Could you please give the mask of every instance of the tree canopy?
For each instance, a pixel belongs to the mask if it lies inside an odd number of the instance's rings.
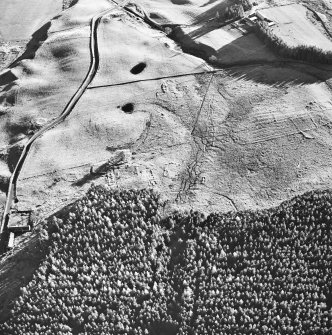
[[[330,191],[310,192],[269,210],[210,214],[206,217],[201,213],[193,211],[184,213],[176,212],[163,219],[160,214],[162,203],[158,195],[151,190],[107,190],[101,187],[92,187],[84,198],[79,201],[64,219],[54,218],[53,224],[40,235],[48,246],[47,255],[28,285],[22,289],[19,297],[14,303],[10,318],[0,326],[0,334],[213,334],[318,334],[327,335],[332,333],[332,238],[331,231],[332,195]]]

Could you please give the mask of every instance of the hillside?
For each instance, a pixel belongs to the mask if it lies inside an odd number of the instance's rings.
[[[274,333],[329,334],[331,330],[332,315],[331,260],[331,222],[332,196],[330,191],[307,193],[268,211],[245,212],[221,214],[213,213],[206,217],[200,212],[174,213],[170,217],[161,218],[162,203],[158,195],[148,190],[109,191],[104,188],[92,188],[84,198],[77,202],[64,219],[53,218],[52,222],[39,233],[43,241],[49,245],[46,255],[27,286],[22,288],[20,295],[15,301],[9,320],[0,327],[4,335],[21,333],[54,334],[193,334],[198,331],[202,334],[222,333],[227,334],[247,334],[249,329],[258,334]]]
[[[242,334],[250,327],[253,333],[299,334],[329,334],[331,318],[330,291],[330,190],[332,186],[332,66],[330,62],[332,1],[293,3],[269,0],[154,0],[120,1],[103,0],[47,1],[34,0],[5,2],[0,0],[0,317],[1,329],[6,332],[93,333],[94,326],[101,333],[133,333],[135,327],[143,334],[186,334]],[[94,304],[102,286],[74,287],[83,294],[73,294],[72,271],[81,275],[82,269],[74,266],[69,244],[79,247],[83,237],[77,228],[87,230],[86,248],[96,249],[96,257],[116,269],[116,264],[100,251],[114,252],[123,266],[118,273],[101,273],[92,259],[87,271],[98,273],[109,283],[111,292],[103,296],[103,304],[114,293],[124,307],[119,313],[127,321],[121,322],[111,310],[106,322],[107,307]],[[137,269],[142,258],[149,268],[137,279],[137,290],[153,290],[137,302],[130,293],[131,287],[111,286]],[[129,230],[124,229],[103,206],[114,196]],[[136,211],[126,208],[128,200],[144,204],[136,229],[127,219]],[[133,258],[128,264],[113,249],[133,251]],[[49,310],[38,319],[41,301],[50,298]],[[52,270],[53,257],[59,257],[64,273]],[[300,260],[289,273],[278,273],[274,267],[292,268],[293,258]],[[54,292],[62,285],[68,299],[63,300]],[[18,299],[8,324],[3,323],[13,305],[13,298]],[[81,219],[82,209],[86,204],[90,216]],[[161,287],[153,288],[155,275],[161,280]],[[258,290],[267,285],[270,293],[259,295]],[[213,266],[223,279],[210,276]],[[288,275],[291,284],[281,288],[282,282]],[[238,286],[240,272],[247,287]],[[81,264],[86,253],[74,255]],[[90,307],[82,312],[71,304]],[[53,235],[55,212],[58,231]],[[260,25],[266,28],[261,35],[256,28]],[[309,58],[301,53],[314,49]],[[22,285],[28,289],[18,298]],[[69,251],[63,257],[55,250]],[[69,207],[72,213],[71,219],[65,215]],[[322,62],[319,53],[324,53],[326,62]],[[319,255],[324,255],[324,264],[319,262]],[[95,296],[86,303],[85,295]],[[104,233],[106,242],[96,246],[102,239]],[[238,257],[238,251],[250,256]],[[268,268],[272,276],[263,274]],[[166,277],[158,277],[163,270]],[[208,293],[199,285],[206,285]]]
[[[23,210],[30,209],[47,213],[87,190],[90,184],[77,182],[83,178],[98,180],[98,176],[88,177],[91,165],[96,169],[124,149],[127,163],[110,180],[117,185],[155,187],[177,202],[177,206],[230,210],[271,206],[288,197],[318,187],[328,187],[330,183],[330,90],[328,83],[332,71],[314,66],[278,62],[271,51],[262,54],[260,59],[254,52],[246,64],[239,65],[236,58],[244,55],[231,49],[220,54],[230,56],[227,68],[209,74],[211,67],[201,59],[182,52],[178,45],[164,34],[119,8],[103,17],[98,29],[99,69],[92,83],[66,121],[37,139],[25,162],[17,184],[18,208]],[[4,86],[2,94],[2,165],[3,191],[22,146],[29,137],[50,120],[59,116],[89,69],[88,28],[89,18],[107,8],[108,3],[101,1],[92,5],[85,1],[81,1],[51,21],[42,44],[38,42],[35,54],[17,62],[5,75],[12,79]],[[204,11],[212,18],[212,8],[187,4],[171,6],[187,17],[201,17]],[[139,74],[132,74],[131,69],[141,63],[146,66]],[[133,111],[129,114],[121,110],[121,106],[133,103]],[[210,32],[218,36],[219,30],[215,29]],[[303,160],[303,152],[308,153]],[[236,40],[253,37],[247,36]]]

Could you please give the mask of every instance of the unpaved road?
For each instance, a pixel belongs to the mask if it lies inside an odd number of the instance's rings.
[[[132,14],[141,18],[152,27],[163,31],[163,27],[150,18],[148,13],[141,6],[137,6],[137,9],[142,13],[139,13],[129,7],[126,6],[126,0],[121,5],[112,0],[113,7],[97,15],[91,19],[90,28],[90,48],[91,58],[89,70],[83,82],[76,92],[72,97],[59,117],[52,121],[32,136],[24,147],[10,180],[7,195],[6,203],[0,228],[0,233],[2,233],[8,224],[11,206],[13,201],[16,197],[16,184],[21,170],[25,160],[34,141],[40,137],[46,132],[60,123],[69,115],[94,78],[97,72],[99,64],[99,57],[97,37],[97,32],[99,23],[102,17],[118,6],[125,8],[124,9]],[[281,65],[309,65],[323,71],[323,69],[314,64],[309,64],[305,62],[290,60],[279,60],[277,61],[269,61],[245,62],[222,66],[221,69],[206,71],[195,73],[181,74],[173,76],[172,77],[206,73],[216,73],[225,69],[230,69],[243,66]],[[96,86],[88,87],[92,89],[105,86],[116,86],[117,84],[111,85]],[[325,71],[332,71],[330,68],[324,68]],[[129,84],[130,82],[119,84],[122,85]],[[135,83],[142,80],[134,81]],[[157,79],[164,79],[162,78],[154,78]]]
[[[10,212],[13,200],[16,198],[16,184],[21,170],[31,147],[34,142],[46,132],[60,123],[70,114],[77,103],[84,93],[88,86],[92,81],[96,74],[99,66],[99,58],[97,34],[98,26],[102,17],[114,9],[117,6],[113,5],[113,7],[93,17],[90,24],[90,55],[91,53],[90,66],[87,74],[81,85],[72,97],[58,118],[56,118],[33,135],[25,145],[14,170],[11,176],[7,193],[6,203],[3,214],[0,229],[0,234],[5,230],[9,222]]]

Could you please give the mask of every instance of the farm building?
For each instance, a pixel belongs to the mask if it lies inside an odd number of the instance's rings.
[[[15,236],[14,232],[10,232],[8,241],[7,245],[7,249],[9,250],[13,248],[14,246],[14,242]]]

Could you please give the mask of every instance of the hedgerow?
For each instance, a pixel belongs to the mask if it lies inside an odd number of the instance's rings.
[[[206,217],[199,212],[175,213],[162,219],[159,213],[163,203],[152,190],[109,191],[100,187],[93,187],[83,199],[79,201],[64,220],[54,219],[50,232],[44,231],[42,235],[49,243],[47,255],[28,286],[22,289],[20,297],[15,301],[9,320],[0,326],[1,334],[236,334],[298,334],[327,335],[332,333],[332,238],[331,232],[332,196],[329,191],[307,193],[270,210],[220,214],[213,213]]]
[[[332,64],[332,52],[323,50],[315,46],[303,45],[294,46],[290,46],[286,43],[277,35],[272,31],[267,22],[258,22],[255,26],[255,31],[259,38],[269,47],[274,50],[279,54],[284,57],[305,61],[326,64]]]
[[[234,0],[229,3],[229,4],[225,9],[221,17],[227,20],[235,20],[243,17],[245,11],[248,11],[252,9],[252,5],[250,1],[251,0]]]

